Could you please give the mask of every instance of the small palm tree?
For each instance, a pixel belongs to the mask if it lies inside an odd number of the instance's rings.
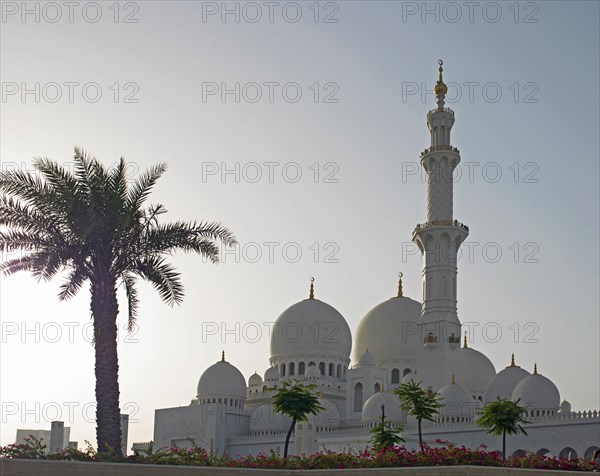
[[[143,206],[157,180],[166,170],[166,164],[160,164],[143,173],[132,185],[128,184],[124,158],[112,169],[107,169],[97,159],[88,157],[82,149],[75,148],[75,169],[71,171],[45,158],[36,159],[33,164],[39,174],[30,174],[19,170],[0,172],[0,252],[23,251],[23,256],[0,263],[0,270],[6,275],[29,270],[36,278],[48,280],[63,272],[66,279],[60,288],[59,299],[64,300],[74,297],[86,282],[90,282],[91,304],[94,332],[98,451],[102,453],[112,452],[121,457],[121,443],[117,343],[117,285],[123,285],[128,299],[128,326],[131,331],[138,313],[137,279],[151,281],[164,302],[173,305],[182,302],[184,292],[179,273],[164,258],[178,250],[198,253],[218,263],[217,239],[226,244],[236,243],[233,234],[219,223],[189,223],[181,221],[165,224],[159,224],[159,217],[167,211],[162,205]]]
[[[385,405],[381,405],[381,409],[382,413],[380,418],[380,422],[369,431],[373,436],[371,437],[370,442],[374,450],[376,451],[397,445],[405,441],[400,435],[404,428],[402,425],[397,425],[396,427],[392,427],[389,423],[385,421]]]
[[[506,434],[512,435],[521,433],[527,435],[526,431],[522,425],[529,423],[524,417],[526,409],[518,404],[520,400],[515,402],[498,397],[497,400],[489,402],[483,407],[481,417],[475,422],[479,427],[486,429],[488,433],[498,436],[502,435],[502,449],[503,459],[506,459]]]
[[[408,383],[404,383],[394,389],[394,393],[399,397],[402,409],[408,414],[417,417],[419,444],[422,452],[424,449],[422,435],[422,420],[435,421],[435,416],[439,414],[440,402],[440,396],[436,393],[426,391],[421,388],[421,382],[415,383],[413,379]]]
[[[319,403],[319,395],[315,390],[317,386],[313,384],[307,385],[296,381],[288,382],[284,381],[282,387],[275,389],[270,389],[276,392],[273,398],[273,405],[275,410],[291,418],[292,422],[286,436],[284,451],[284,465],[288,455],[289,441],[293,432],[297,422],[307,421],[310,414],[315,415],[326,409]]]

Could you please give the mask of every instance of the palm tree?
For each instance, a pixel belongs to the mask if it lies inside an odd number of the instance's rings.
[[[402,409],[408,414],[417,417],[419,444],[422,452],[424,449],[422,435],[422,420],[434,421],[435,417],[439,412],[440,404],[440,396],[435,393],[423,390],[421,387],[421,382],[416,383],[412,380],[408,383],[404,383],[394,389],[394,393],[399,397]]]
[[[273,405],[275,410],[291,418],[292,422],[286,436],[284,451],[284,465],[288,455],[289,441],[297,422],[307,421],[309,414],[316,415],[325,409],[319,402],[319,396],[315,390],[316,386],[315,384],[306,385],[297,381],[289,382],[284,381],[282,387],[274,389],[276,392],[273,398]]]
[[[526,412],[526,408],[519,405],[519,399],[515,402],[498,397],[497,400],[489,402],[483,407],[481,417],[475,422],[479,427],[486,429],[488,433],[499,436],[502,435],[502,447],[503,459],[506,459],[506,434],[512,435],[521,433],[527,435],[526,431],[522,425],[529,423],[523,416]]]
[[[400,434],[404,427],[400,424],[393,428],[389,423],[385,421],[385,405],[381,405],[381,409],[382,413],[380,418],[380,422],[371,429],[370,432],[373,436],[371,437],[370,442],[374,450],[378,451],[379,450],[394,446],[405,441],[400,435]]]
[[[66,279],[60,287],[59,300],[66,300],[76,295],[84,283],[90,282],[91,304],[94,332],[98,451],[122,456],[121,443],[116,319],[118,314],[117,285],[124,285],[128,302],[128,329],[132,329],[139,310],[137,283],[138,278],[151,282],[164,302],[170,305],[179,304],[185,295],[180,275],[164,258],[177,250],[199,253],[215,263],[219,261],[217,239],[227,245],[235,243],[233,233],[219,223],[189,223],[181,221],[165,224],[159,224],[159,217],[167,210],[161,205],[142,207],[156,182],[166,170],[166,164],[159,164],[146,171],[131,185],[127,183],[125,159],[121,159],[114,168],[108,169],[95,158],[90,158],[81,148],[75,148],[75,166],[73,172],[46,158],[38,158],[33,162],[38,174],[31,174],[17,170],[0,172],[0,252],[23,251],[23,256],[1,263],[0,270],[6,275],[28,270],[39,280],[49,280],[64,271]]]

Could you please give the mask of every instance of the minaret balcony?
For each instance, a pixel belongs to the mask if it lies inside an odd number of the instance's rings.
[[[439,226],[454,226],[460,228],[464,230],[468,233],[469,231],[469,227],[462,223],[457,220],[433,220],[428,222],[421,224],[416,225],[413,231],[413,236],[418,232],[422,230],[430,227]]]
[[[438,151],[446,150],[447,151],[452,151],[458,153],[460,153],[459,149],[455,147],[447,145],[439,145],[437,146],[433,146],[428,148],[421,152],[420,156],[422,157],[427,154],[431,152]]]
[[[424,347],[428,348],[432,348],[436,347],[438,341],[438,337],[432,333],[431,332],[426,336],[424,337],[423,342],[424,343]]]
[[[454,111],[452,109],[444,107],[445,108],[436,108],[429,111],[428,114],[433,114],[437,112],[442,112],[449,113],[453,115],[454,115]]]

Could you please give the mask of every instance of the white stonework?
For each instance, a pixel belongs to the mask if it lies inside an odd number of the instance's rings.
[[[421,163],[427,173],[427,222],[416,226],[412,234],[423,255],[422,283],[423,287],[422,303],[404,296],[400,282],[397,295],[376,306],[363,318],[357,329],[351,366],[352,336],[346,320],[334,307],[315,298],[312,283],[309,298],[292,305],[282,313],[272,331],[269,364],[262,378],[256,373],[246,382],[240,372],[222,357],[221,361],[208,368],[200,378],[197,395],[189,406],[155,410],[154,448],[196,445],[232,455],[255,454],[283,448],[289,419],[275,413],[270,403],[274,389],[283,381],[296,380],[305,381],[318,387],[325,410],[315,417],[298,424],[290,446],[291,453],[310,453],[325,449],[338,451],[363,450],[369,446],[370,432],[383,406],[391,423],[407,425],[403,435],[409,448],[417,445],[416,422],[401,411],[392,390],[405,381],[421,381],[424,388],[441,393],[443,406],[436,422],[423,424],[426,443],[433,445],[436,438],[475,447],[485,443],[491,450],[500,449],[501,439],[482,432],[474,423],[482,405],[499,397],[518,400],[528,408],[528,436],[518,435],[507,439],[508,453],[525,450],[540,454],[589,457],[600,444],[600,420],[598,411],[573,412],[568,402],[561,403],[559,391],[547,377],[521,369],[514,362],[498,372],[483,353],[460,343],[462,333],[457,311],[457,252],[470,230],[454,218],[452,171],[460,161],[459,151],[450,144],[450,133],[455,121],[454,111],[444,107],[446,88],[441,75],[435,88],[438,107],[427,114],[427,124],[431,134],[431,146],[421,154]]]

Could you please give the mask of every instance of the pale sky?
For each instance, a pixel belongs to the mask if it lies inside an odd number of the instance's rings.
[[[222,2],[137,2],[115,2],[37,3],[2,2],[0,149],[2,168],[31,168],[32,157],[45,156],[69,166],[73,145],[80,145],[109,165],[123,156],[131,163],[131,175],[164,160],[170,166],[149,200],[168,207],[167,220],[219,220],[234,231],[241,244],[216,267],[193,255],[178,255],[171,260],[182,271],[186,301],[175,309],[163,304],[150,285],[141,284],[141,315],[136,333],[125,334],[125,302],[121,303],[119,350],[122,411],[132,414],[128,442],[152,440],[155,409],[189,404],[202,371],[219,359],[221,351],[247,377],[268,367],[270,326],[287,307],[308,296],[309,277],[316,277],[316,297],[338,308],[354,332],[364,314],[396,293],[398,271],[404,272],[404,295],[421,300],[421,262],[410,239],[413,226],[426,220],[426,186],[417,160],[430,141],[424,117],[433,104],[438,58],[443,58],[450,105],[457,115],[451,143],[461,150],[461,175],[456,179],[454,217],[471,228],[459,265],[459,319],[470,328],[471,346],[487,354],[499,372],[516,354],[517,364],[531,371],[535,362],[577,411],[600,408],[599,319],[599,2],[429,2],[275,2],[228,2],[225,16]],[[60,280],[39,284],[27,274],[0,278],[0,398],[2,405],[0,444],[13,443],[17,428],[48,428],[55,418],[71,427],[71,440],[95,442],[93,350],[89,342],[89,290],[65,304],[56,300]]]

